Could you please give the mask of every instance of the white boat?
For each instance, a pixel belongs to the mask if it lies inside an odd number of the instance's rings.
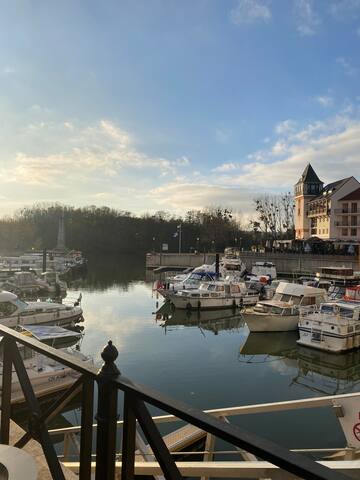
[[[37,398],[43,397],[55,394],[67,389],[80,377],[80,373],[55,361],[46,356],[32,351],[32,356],[23,360],[25,368],[30,380],[35,394]],[[11,404],[22,404],[25,400],[23,392],[13,365],[11,396]],[[92,359],[85,355],[75,349],[61,349],[74,356],[78,360],[88,363],[92,363]],[[1,392],[3,364],[1,360],[0,365],[0,392]],[[20,353],[25,351],[20,345]],[[29,354],[29,349],[26,349],[26,353]]]
[[[254,262],[256,263],[252,265],[251,275],[258,277],[263,277],[261,276],[269,277],[271,281],[272,280],[275,280],[277,277],[276,265],[271,262],[265,262],[267,261],[263,262]]]
[[[233,247],[229,247],[224,249],[224,256],[220,259],[219,266],[219,270],[223,278],[229,277],[240,279],[244,274],[246,270],[246,264],[241,260],[240,253],[240,249]]]
[[[46,302],[26,302],[22,300],[16,295],[10,292],[4,291],[0,291],[0,324],[13,328],[19,325],[37,325],[41,324],[66,326],[65,325],[73,326],[76,322],[83,321],[82,312],[80,305],[67,305],[58,303]]]
[[[169,298],[176,308],[183,309],[210,309],[231,308],[242,307],[245,305],[253,305],[259,300],[259,295],[257,292],[248,290],[244,282],[229,282],[217,281],[213,282],[200,284],[199,289],[178,291]]]
[[[60,280],[57,272],[53,271],[43,272],[40,277],[33,271],[18,271],[13,273],[13,275],[5,280],[0,286],[4,290],[20,295],[30,295],[39,294],[54,295],[58,296],[66,294],[67,285],[65,281]]]
[[[360,347],[360,302],[354,301],[343,300],[341,301],[322,303],[319,307],[308,307],[300,308],[299,324],[298,324],[300,337],[298,343],[302,345],[336,353],[344,352],[356,348]]]
[[[208,265],[206,264],[196,268],[190,273],[181,281],[172,283],[164,282],[159,281],[155,282],[154,289],[158,291],[164,298],[169,298],[177,292],[183,290],[189,290],[198,289],[201,284],[207,282],[212,282],[217,278],[214,265]]]
[[[292,283],[280,282],[272,299],[267,301],[260,301],[252,309],[244,311],[245,320],[251,332],[262,332],[287,331],[298,330],[299,306],[319,305],[327,299],[325,290],[307,286]]]

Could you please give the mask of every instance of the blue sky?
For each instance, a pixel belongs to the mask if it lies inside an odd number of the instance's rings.
[[[108,205],[139,213],[164,209],[179,213],[188,209],[220,204],[241,212],[246,218],[250,215],[252,198],[261,192],[277,192],[291,189],[309,160],[322,179],[329,181],[349,175],[360,177],[360,0],[176,0],[40,1],[1,1],[0,36],[0,214],[10,214],[26,203],[58,201],[78,205]]]

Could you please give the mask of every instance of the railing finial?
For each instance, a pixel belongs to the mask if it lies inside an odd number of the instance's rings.
[[[101,356],[104,361],[104,363],[99,372],[99,374],[109,376],[116,376],[121,374],[115,363],[118,356],[118,351],[113,344],[111,340],[109,340],[107,345],[103,349]]]

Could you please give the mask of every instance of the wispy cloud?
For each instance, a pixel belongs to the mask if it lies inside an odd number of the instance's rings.
[[[297,30],[301,36],[310,36],[314,35],[317,31],[321,23],[321,20],[319,16],[314,10],[314,4],[313,0],[294,0],[294,9],[297,27]]]
[[[40,122],[28,125],[28,134],[37,135],[40,129],[40,137],[48,134],[47,130],[55,130],[62,139],[62,149],[54,153],[35,154],[27,152],[18,152],[13,161],[11,177],[5,168],[0,170],[0,179],[5,182],[19,182],[30,185],[60,186],[69,180],[86,182],[86,178],[111,178],[117,176],[123,169],[132,170],[152,170],[158,175],[176,174],[178,167],[184,168],[190,164],[190,160],[185,156],[172,160],[160,157],[150,156],[138,149],[132,136],[112,122],[105,119],[83,129],[71,122],[52,123]]]
[[[338,57],[337,59],[336,57],[336,62],[344,71],[348,76],[353,76],[357,74],[357,68],[355,68],[349,60],[343,57]]]
[[[216,172],[221,172],[221,173],[233,171],[239,168],[239,164],[231,163],[224,163],[216,167],[211,171]]]
[[[360,16],[360,0],[336,0],[331,3],[330,7],[330,11],[335,18],[339,20],[343,20],[350,16],[352,18]]]
[[[10,75],[15,73],[15,68],[9,65],[8,65],[3,68],[3,73],[6,75]]]
[[[334,102],[334,101],[333,97],[326,95],[322,95],[315,97],[316,102],[320,104],[321,106],[325,107],[329,107],[333,106]]]
[[[275,132],[280,135],[286,134],[294,130],[296,126],[296,122],[290,119],[287,119],[287,120],[280,122],[275,126]]]
[[[269,4],[266,0],[237,0],[236,6],[231,10],[230,15],[231,20],[235,25],[252,24],[264,22],[266,23],[270,22],[272,15]]]

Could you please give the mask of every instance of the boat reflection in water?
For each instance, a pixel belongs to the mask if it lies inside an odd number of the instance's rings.
[[[197,311],[178,309],[173,308],[171,304],[165,302],[156,313],[156,319],[164,329],[165,334],[170,330],[174,330],[178,327],[184,326],[189,327],[198,327],[202,332],[205,330],[213,332],[215,336],[221,331],[231,331],[238,332],[240,328],[244,326],[244,322],[242,317],[240,314],[236,315],[232,310],[227,310],[221,309],[217,310]]]
[[[297,373],[293,377],[290,385],[297,385],[312,391],[317,394],[324,394],[328,395],[343,394],[351,392],[360,384],[360,349],[341,354],[335,354],[300,346],[296,342],[298,336],[297,332],[285,332],[283,333],[250,333],[245,342],[240,347],[238,360],[245,363],[257,363],[278,362],[279,371],[286,369],[296,369]]]

